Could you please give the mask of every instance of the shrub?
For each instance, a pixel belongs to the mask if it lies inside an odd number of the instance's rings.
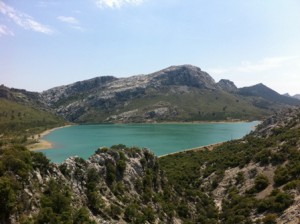
[[[72,223],[85,224],[95,224],[95,222],[90,220],[88,210],[84,207],[81,208],[75,213],[74,218],[74,222]]]
[[[11,178],[3,176],[4,177],[0,177],[0,220],[6,220],[9,216],[11,212],[16,204],[16,197],[17,199],[16,190],[13,181]]]
[[[118,160],[117,163],[117,171],[120,177],[122,177],[124,173],[124,172],[126,169],[126,162],[123,160]]]
[[[290,179],[288,169],[285,167],[280,166],[279,168],[278,166],[275,172],[274,181],[277,186],[280,186],[286,183]]]
[[[109,160],[106,164],[106,180],[109,185],[111,185],[116,179],[116,166],[110,161]]]
[[[264,224],[275,224],[277,223],[276,220],[278,216],[275,214],[267,214],[262,220]]]
[[[43,153],[39,152],[32,152],[32,162],[33,168],[37,168],[41,171],[46,171],[49,165],[50,161]]]
[[[269,181],[267,177],[262,174],[261,174],[257,176],[255,180],[255,184],[254,189],[255,187],[256,192],[259,192],[266,188],[269,184]]]

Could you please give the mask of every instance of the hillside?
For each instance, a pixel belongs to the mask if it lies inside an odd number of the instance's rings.
[[[204,192],[210,194],[219,212],[219,218],[221,223],[298,223],[300,217],[299,213],[300,187],[299,171],[300,145],[300,109],[286,110],[267,119],[252,133],[247,136],[243,139],[225,143],[211,151],[206,150],[197,152],[193,151],[181,153],[160,158],[160,163],[168,178],[170,183],[174,185],[178,192],[193,190]],[[191,209],[189,214],[192,215]]]
[[[229,80],[222,80],[217,83],[213,80],[211,76],[197,67],[189,65],[184,65],[180,66],[173,66],[151,74],[134,76],[127,78],[117,78],[109,76],[99,77],[64,86],[58,87],[42,92],[41,97],[45,103],[63,117],[72,122],[83,123],[150,122],[173,121],[195,121],[236,120],[234,119],[246,120],[261,119],[273,111],[282,107],[300,104],[299,100],[288,98],[290,97],[281,96],[280,100],[274,100],[272,96],[278,94],[274,90],[272,93],[261,91],[255,94],[245,94],[245,89],[240,90]]]
[[[62,118],[55,115],[51,109],[46,107],[44,103],[41,99],[39,93],[29,92],[25,90],[11,89],[4,86],[0,86],[0,137],[4,134],[10,134],[10,133],[14,135],[18,133],[22,134],[22,137],[37,133],[50,128],[63,125],[66,121]]]
[[[295,105],[299,105],[299,100],[289,97],[282,95],[281,95],[273,90],[264,85],[260,83],[261,84],[259,84],[249,87],[240,88],[239,90],[239,94],[246,96],[252,96],[261,97],[263,100],[275,103],[282,104]]]
[[[0,223],[177,223],[298,223],[299,216],[300,190],[299,168],[300,154],[300,109],[289,109],[268,118],[252,133],[240,140],[231,141],[217,146],[211,151],[206,149],[184,152],[157,158],[149,150],[121,145],[97,149],[94,155],[86,161],[77,157],[70,158],[60,165],[51,164],[47,158],[40,153],[29,152],[23,146],[0,147]]]

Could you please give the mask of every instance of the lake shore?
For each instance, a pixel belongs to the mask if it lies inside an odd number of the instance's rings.
[[[74,126],[72,125],[65,125],[63,126],[54,128],[46,130],[39,134],[34,135],[34,138],[35,142],[31,144],[27,145],[27,147],[30,151],[34,151],[39,150],[49,149],[53,147],[53,144],[50,142],[46,140],[42,139],[44,137],[54,131],[59,129],[71,126]]]
[[[204,150],[209,150],[209,151],[213,150],[217,147],[225,143],[226,141],[222,142],[221,142],[208,145],[197,147],[189,149],[187,149],[180,151],[172,153],[171,153],[164,155],[158,156],[158,158],[160,158],[172,155],[188,153],[189,152],[196,152]]]

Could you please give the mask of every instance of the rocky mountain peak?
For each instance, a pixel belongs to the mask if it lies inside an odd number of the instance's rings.
[[[300,94],[297,94],[292,97],[300,100]]]
[[[199,88],[211,89],[215,89],[216,87],[214,79],[207,73],[202,71],[201,69],[195,66],[189,65],[183,65],[179,66],[172,66],[152,74],[151,76],[162,85],[170,86],[171,85],[187,86]]]
[[[227,92],[237,92],[238,90],[238,89],[234,83],[234,82],[231,81],[226,79],[221,79],[217,84],[221,89]]]

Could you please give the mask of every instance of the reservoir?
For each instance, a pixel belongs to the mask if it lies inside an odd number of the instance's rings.
[[[137,146],[141,148],[149,148],[156,156],[164,155],[188,149],[241,138],[250,132],[259,122],[255,121],[253,122],[227,123],[203,123],[155,124],[111,124],[89,125],[81,125],[71,126],[55,130],[43,138],[53,144],[53,148],[45,150],[40,150],[53,162],[59,163],[63,161],[68,157],[77,155],[85,159],[89,157],[100,147],[109,147],[118,144],[123,144],[127,146]]]

